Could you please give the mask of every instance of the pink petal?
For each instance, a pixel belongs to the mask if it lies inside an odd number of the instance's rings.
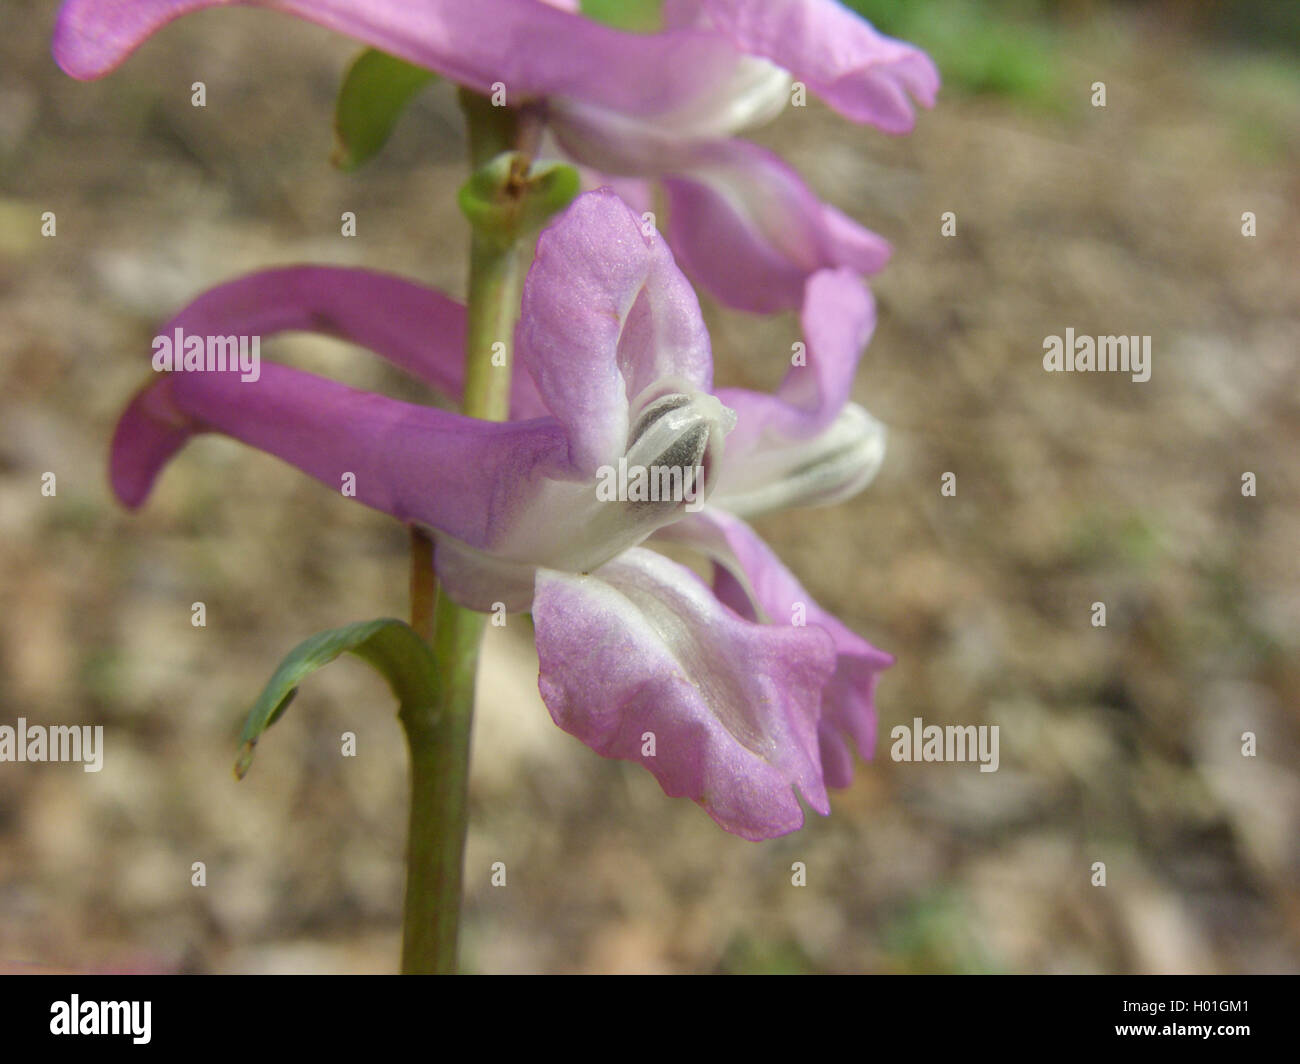
[[[289,266],[255,272],[206,290],[163,326],[160,335],[171,336],[178,327],[185,335],[258,336],[264,338],[281,332],[306,331],[346,340],[371,350],[443,396],[458,401],[463,389],[465,346],[465,306],[432,288],[389,274],[363,269],[326,266]],[[527,374],[516,374],[512,386],[512,416],[518,420],[547,414]]]
[[[480,93],[489,94],[495,83],[504,83],[511,104],[531,96],[561,95],[587,100],[632,113],[657,113],[698,92],[701,81],[734,58],[734,47],[717,32],[686,31],[655,35],[627,34],[537,0],[129,0],[64,0],[55,30],[53,49],[56,62],[71,76],[84,79],[106,76],[158,29],[184,14],[213,7],[238,6],[260,7],[300,17],[443,75]]]
[[[933,105],[939,86],[939,73],[927,55],[913,46],[878,33],[870,24],[834,0],[701,0],[711,22],[745,52],[764,57],[784,68],[837,111],[856,121],[872,124],[889,133],[908,133],[915,123],[911,97],[927,108]]]
[[[646,390],[668,380],[703,392],[710,388],[712,363],[709,339],[693,289],[675,265],[666,244],[655,231],[643,231],[642,222],[612,190],[604,189],[581,195],[541,237],[524,289],[519,337],[519,361],[532,375],[542,400],[569,431],[574,467],[588,475],[625,452],[632,402]]]
[[[724,829],[752,840],[771,838],[800,828],[804,818],[793,789],[823,816],[829,810],[817,755],[817,709],[821,690],[835,667],[831,640],[820,628],[794,629],[750,623],[726,609],[693,573],[653,552],[633,548],[591,575],[577,576],[546,570],[539,571],[533,611],[541,670],[539,688],[556,723],[602,755],[643,763],[656,777],[667,794],[695,799]],[[653,734],[654,756],[643,755],[649,733]]]
[[[134,397],[120,420],[112,443],[110,473],[115,493],[131,508],[142,504],[163,466],[195,433],[220,432],[277,456],[338,492],[345,488],[345,473],[355,477],[355,499],[405,522],[420,522],[476,547],[486,547],[520,519],[528,501],[546,476],[565,475],[566,443],[561,429],[552,418],[500,424],[485,422],[360,391],[282,365],[262,363],[258,380],[245,382],[236,373],[191,371],[163,374]]]
[[[801,316],[805,364],[792,366],[774,395],[733,388],[718,390],[719,398],[738,415],[736,425],[726,440],[726,452],[712,502],[738,513],[754,513],[776,508],[837,500],[859,491],[876,472],[883,453],[883,427],[849,400],[858,361],[876,326],[875,303],[868,289],[847,269],[815,273],[806,284]]]
[[[769,313],[799,306],[807,278],[818,270],[843,267],[868,275],[882,270],[891,253],[888,243],[819,200],[793,169],[771,152],[742,140],[708,142],[697,147],[688,166],[663,180],[669,207],[668,236],[679,261],[688,274],[722,303],[744,310]]]
[[[872,757],[877,729],[874,694],[879,673],[894,663],[892,656],[872,646],[819,606],[752,528],[737,518],[712,507],[663,530],[658,536],[705,552],[715,563],[715,591],[720,599],[743,617],[762,619],[775,626],[790,626],[800,612],[807,626],[825,631],[831,637],[836,653],[835,671],[823,691],[821,716],[818,729],[821,762],[827,785],[846,788],[852,781],[852,747],[867,761]]]

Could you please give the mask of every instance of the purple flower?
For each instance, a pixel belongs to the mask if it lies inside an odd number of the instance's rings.
[[[720,32],[736,50],[712,80],[688,75],[696,92],[647,114],[631,114],[604,101],[557,99],[550,103],[550,124],[560,144],[571,157],[608,178],[660,178],[669,206],[667,235],[685,271],[722,303],[748,311],[771,312],[798,306],[806,279],[820,269],[846,267],[870,275],[883,268],[892,252],[888,243],[816,197],[795,170],[770,151],[732,136],[774,118],[790,101],[794,79],[848,117],[897,134],[910,131],[914,121],[911,97],[930,107],[938,90],[938,75],[928,56],[911,46],[884,36],[833,0],[671,0],[665,6],[666,32]],[[630,193],[621,185],[630,201],[649,203],[649,189]]]
[[[511,421],[491,423],[363,392],[282,365],[264,364],[255,383],[220,370],[172,372],[149,383],[125,410],[112,443],[111,477],[116,494],[131,507],[143,502],[164,464],[196,433],[218,431],[274,454],[337,490],[352,476],[359,501],[433,532],[438,577],[455,600],[474,609],[532,610],[543,696],[555,722],[603,755],[642,762],[671,796],[690,796],[727,830],[755,840],[784,834],[804,822],[794,790],[823,815],[829,811],[825,786],[849,783],[853,748],[870,757],[875,731],[872,691],[877,673],[891,661],[820,608],[740,517],[779,506],[831,501],[862,488],[880,463],[884,430],[847,398],[853,369],[875,321],[871,297],[849,271],[823,271],[810,279],[803,312],[808,365],[792,368],[776,395],[711,389],[711,348],[694,293],[666,247],[610,190],[583,194],[541,237],[524,290]],[[368,346],[443,395],[459,392],[464,308],[435,292],[385,274],[326,267],[296,267],[248,276],[203,294],[165,327],[164,334],[237,335],[305,328]],[[679,469],[681,496],[603,498],[601,484],[619,467]],[[661,540],[692,548],[714,564],[713,585],[642,544]]]
[[[716,298],[741,309],[766,312],[798,307],[807,278],[820,269],[846,267],[865,275],[882,269],[890,254],[889,244],[817,198],[794,170],[769,151],[732,135],[774,117],[789,101],[793,78],[846,117],[896,134],[909,131],[914,121],[912,100],[931,106],[940,83],[934,65],[922,51],[883,35],[834,0],[666,0],[661,33],[627,34],[541,0],[237,0],[301,17],[366,42],[485,94],[502,83],[511,103],[545,98],[550,126],[563,150],[576,161],[611,178],[661,179],[671,209],[667,236],[686,270]],[[160,26],[187,12],[232,3],[228,0],[65,0],[55,34],[54,55],[65,71],[81,79],[105,75]]]

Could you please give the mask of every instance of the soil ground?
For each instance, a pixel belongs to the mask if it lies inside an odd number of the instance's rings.
[[[1300,965],[1300,473],[1299,92],[1295,64],[1221,53],[1133,17],[1079,25],[1060,58],[1069,98],[1056,110],[948,91],[906,139],[849,126],[815,102],[760,131],[826,198],[895,242],[894,262],[873,282],[881,318],[855,393],[892,431],[880,478],[850,504],[765,518],[757,526],[820,602],[899,660],[880,684],[881,748],[825,818],[767,845],[726,836],[692,803],[668,799],[641,769],[603,760],[555,728],[541,705],[526,621],[493,633],[482,670],[467,868],[465,965],[474,971],[984,971],[1139,972],[1296,971]],[[311,678],[241,784],[230,775],[242,713],[286,650],[315,630],[406,610],[406,533],[263,455],[216,438],[192,444],[138,515],[113,504],[103,469],[115,416],[147,374],[148,343],[158,324],[201,289],[257,267],[310,260],[391,269],[462,294],[467,231],[453,204],[465,148],[452,92],[441,84],[418,99],[380,159],[354,176],[330,169],[332,96],[355,45],[273,14],[222,10],[180,19],[104,82],[74,83],[48,59],[53,3],[5,3],[0,66],[0,722],[103,723],[105,768],[0,764],[0,967],[14,970],[393,971],[398,950],[405,821],[404,747],[386,687],[359,663],[341,663]],[[771,386],[798,332],[793,316],[760,320],[708,307],[721,383]],[[1000,726],[1000,770],[890,761],[889,729],[914,719]],[[1065,331],[1152,336],[1151,380],[1044,373],[1042,340]],[[391,394],[415,394],[374,360],[334,341],[292,336],[267,345],[268,356]],[[357,237],[338,235],[342,211],[357,212]],[[1089,106],[1089,85],[1106,81],[1107,107]],[[56,212],[57,238],[40,237],[41,212]],[[339,757],[345,731],[357,734],[358,757]],[[492,862],[506,862],[507,886],[489,885]],[[57,497],[41,496],[44,471],[57,472]],[[792,862],[807,865],[807,887],[791,886]],[[197,80],[207,83],[207,108],[190,106]],[[956,212],[956,236],[941,236],[942,212]],[[191,627],[191,603],[202,601],[208,626]],[[205,862],[207,887],[190,885],[194,861]],[[1242,236],[1242,212],[1255,212],[1257,236]]]

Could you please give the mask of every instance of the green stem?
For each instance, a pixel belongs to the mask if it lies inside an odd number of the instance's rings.
[[[474,235],[471,246],[468,310],[468,346],[471,352],[467,360],[463,413],[497,422],[508,418],[513,356],[513,331],[519,312],[519,302],[524,270],[523,256],[518,242],[503,249],[493,241]]]
[[[403,973],[454,973],[457,969],[457,948],[466,832],[469,758],[479,646],[485,625],[485,615],[455,605],[446,594],[437,594],[432,564],[432,544],[422,532],[412,532],[412,624],[431,644],[439,669],[437,703],[402,717],[411,757],[411,801],[402,963]],[[522,240],[503,244],[475,234],[471,244],[465,386],[462,413],[477,418],[500,421],[508,417],[513,338],[525,265]],[[462,90],[461,101],[468,123],[472,169],[477,169],[502,151],[530,147],[535,126],[526,114],[492,107],[488,101]]]
[[[456,606],[443,594],[436,603],[433,647],[439,664],[439,699],[427,714],[411,714],[403,719],[411,756],[411,798],[402,969],[407,974],[451,974],[457,970],[458,930],[467,819],[467,793],[470,739],[479,642],[486,618]]]

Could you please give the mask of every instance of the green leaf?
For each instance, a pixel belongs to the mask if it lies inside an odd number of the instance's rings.
[[[312,636],[291,651],[273,675],[247,716],[240,736],[242,744],[235,766],[236,778],[242,778],[251,765],[255,746],[264,731],[279,719],[296,694],[301,681],[345,652],[353,653],[367,662],[384,676],[401,705],[402,715],[415,708],[432,706],[436,701],[438,672],[432,650],[409,625],[397,619],[385,618],[367,622],[359,622]]]
[[[361,53],[348,70],[337,98],[335,121],[336,147],[331,161],[346,172],[356,169],[376,154],[386,142],[397,120],[410,99],[437,75],[373,48]]]
[[[652,33],[661,29],[663,23],[662,0],[581,0],[580,9],[582,14],[592,19],[625,31],[641,33]]]
[[[458,203],[477,233],[508,244],[532,230],[541,228],[551,216],[568,205],[580,190],[580,178],[576,169],[566,164],[548,163],[528,169],[527,157],[517,152],[502,152],[474,173],[459,190]]]

